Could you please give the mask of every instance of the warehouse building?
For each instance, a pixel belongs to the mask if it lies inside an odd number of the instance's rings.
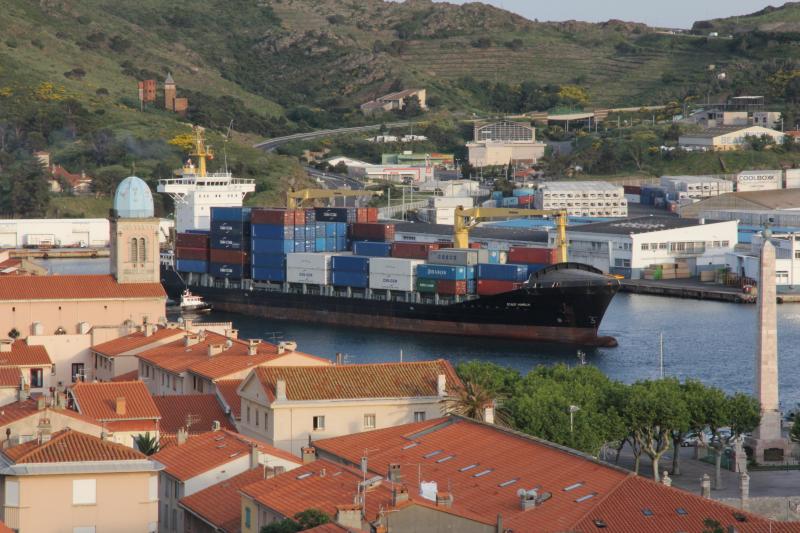
[[[428,153],[415,153],[411,151],[404,151],[400,153],[385,153],[381,155],[381,164],[386,165],[431,166],[452,169],[454,165],[454,155],[450,154],[434,152]]]
[[[468,151],[469,163],[475,167],[514,164],[533,164],[544,155],[546,144],[536,141],[535,128],[527,124],[508,121],[486,124],[476,124],[474,130],[474,140],[466,144]]]
[[[786,190],[769,190],[727,193],[719,196],[706,199],[689,205],[681,206],[679,212],[681,217],[694,218],[700,217],[703,211],[724,211],[728,210],[743,211],[771,211],[780,212],[800,210],[800,189],[788,189]]]
[[[8,219],[0,220],[0,248],[41,248],[58,247],[83,248],[87,247],[98,248],[108,247],[109,241],[109,219],[76,219]],[[165,242],[170,228],[174,226],[173,221],[162,219],[160,223],[159,238],[160,242]]]
[[[547,247],[547,231],[542,229],[522,228],[506,228],[482,225],[470,230],[469,239],[470,244],[478,243],[486,249],[506,251],[513,246]],[[453,225],[405,222],[395,223],[395,241],[400,242],[439,243],[453,243]]]
[[[776,144],[781,144],[786,136],[783,132],[761,126],[750,126],[744,127],[738,126],[715,127],[704,131],[684,134],[679,137],[679,146],[688,149],[699,149],[713,151],[722,151],[742,149],[747,145],[747,137],[759,137],[766,135],[772,138]]]
[[[700,199],[715,196],[733,191],[733,182],[711,176],[685,176],[662,176],[660,179],[660,186],[665,187],[670,199],[679,200],[687,198],[692,199]]]
[[[574,182],[547,182],[540,185],[534,197],[534,208],[539,209],[555,209],[566,210],[570,216],[609,217],[626,217],[628,213],[628,206],[622,186],[602,181],[590,181]]]
[[[793,290],[800,285],[800,233],[773,233],[769,241],[775,246],[776,260],[775,271],[777,284],[779,292],[785,292]],[[750,250],[743,252],[731,252],[726,255],[726,264],[734,274],[755,280],[759,280],[760,260],[760,251],[764,238],[762,232],[752,236]]]
[[[632,279],[640,279],[644,269],[654,264],[674,264],[679,261],[686,261],[692,274],[701,270],[725,264],[726,254],[733,251],[737,241],[737,221],[707,222],[702,220],[659,216],[648,216],[615,221],[594,223],[568,228],[567,235],[569,242],[569,260],[589,264],[605,272],[619,274]],[[555,245],[555,235],[551,234],[549,238],[551,245]]]

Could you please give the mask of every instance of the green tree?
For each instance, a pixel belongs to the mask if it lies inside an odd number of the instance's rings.
[[[301,530],[300,525],[295,521],[290,518],[286,518],[282,520],[273,522],[261,528],[260,533],[295,533]]]
[[[454,414],[468,418],[481,421],[485,421],[486,410],[489,408],[495,408],[495,420],[504,425],[509,425],[509,418],[506,412],[502,407],[502,403],[504,396],[483,387],[479,384],[467,381],[464,385],[455,389],[453,395],[447,400],[446,405],[447,410]]]
[[[18,151],[15,155],[16,161],[8,168],[8,180],[7,184],[10,189],[3,209],[15,216],[26,218],[41,218],[46,216],[50,198],[49,186],[45,175],[44,168],[39,161],[27,152]]]
[[[521,380],[520,374],[515,370],[493,363],[481,361],[469,361],[471,362],[461,363],[456,367],[456,371],[462,381],[476,384],[493,393],[510,395]]]
[[[412,95],[403,99],[404,104],[402,109],[401,114],[406,117],[414,117],[419,115],[423,112],[419,98],[415,95]]]
[[[310,529],[318,526],[324,524],[331,522],[331,517],[319,509],[311,508],[294,515],[294,518],[297,522],[302,530]]]
[[[728,397],[719,389],[715,388],[709,388],[706,392],[703,402],[704,419],[705,425],[711,433],[711,439],[708,445],[715,453],[715,469],[714,488],[718,490],[722,488],[721,469],[721,462],[724,451],[727,445],[727,440],[723,436],[721,430],[725,426],[729,425],[731,417],[730,404]]]
[[[681,445],[689,434],[700,434],[706,427],[706,419],[705,402],[709,392],[708,388],[701,382],[697,380],[687,380],[680,386],[687,409],[688,417],[684,420],[682,425],[672,429],[673,457],[672,476],[681,475],[680,466],[680,454],[679,452]]]
[[[669,450],[671,441],[671,434],[674,429],[682,428],[687,424],[688,412],[681,390],[680,383],[675,379],[664,379],[655,381],[641,381],[632,385],[625,411],[626,422],[642,450],[652,460],[653,474],[653,480],[660,480],[659,462],[664,453]]]

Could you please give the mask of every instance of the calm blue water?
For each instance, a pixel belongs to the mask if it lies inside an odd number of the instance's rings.
[[[603,348],[587,351],[587,360],[613,378],[627,382],[659,376],[659,333],[664,332],[665,374],[681,378],[692,377],[720,387],[729,392],[753,390],[757,310],[756,306],[625,294],[617,294],[601,325],[601,334],[615,336],[620,344],[615,348]],[[300,351],[331,358],[338,352],[344,353],[349,363],[399,360],[401,349],[405,360],[444,358],[456,363],[476,359],[492,361],[524,372],[539,364],[565,363],[576,364],[576,349],[550,345],[538,345],[524,342],[399,333],[270,320],[239,315],[215,312],[203,319],[210,321],[233,321],[242,337],[297,341]],[[785,304],[778,307],[781,380],[781,398],[785,409],[793,408],[800,399],[800,304]],[[108,273],[108,259],[92,260],[51,260],[42,262],[55,273]]]

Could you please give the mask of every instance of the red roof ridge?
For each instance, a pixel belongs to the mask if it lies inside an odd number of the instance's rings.
[[[96,452],[97,448],[91,449],[92,445],[122,453],[123,457],[118,457],[98,459],[88,459],[45,461],[46,462],[107,461],[114,462],[122,460],[130,460],[147,459],[147,457],[139,451],[125,445],[109,441],[67,428],[53,433],[47,441],[34,440],[14,447],[3,450],[3,454],[15,464],[26,463],[36,455],[56,447],[61,451],[62,446],[58,445],[61,441],[70,438],[86,441],[81,445],[68,445],[63,448],[77,454]],[[23,453],[16,457],[14,452],[15,448],[19,451],[22,447]],[[43,462],[41,461],[29,461],[33,462]]]

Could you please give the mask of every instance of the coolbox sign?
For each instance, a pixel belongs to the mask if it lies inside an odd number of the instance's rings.
[[[739,173],[737,177],[737,191],[749,191],[768,190],[781,189],[782,175],[781,170],[758,170],[756,171],[744,171]]]

